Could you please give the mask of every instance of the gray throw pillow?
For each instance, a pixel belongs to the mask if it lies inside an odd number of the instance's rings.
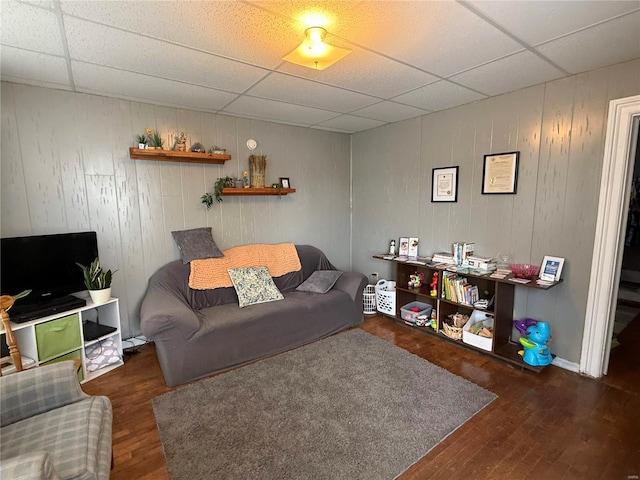
[[[323,294],[329,291],[334,285],[342,274],[344,272],[333,270],[317,270],[312,273],[309,278],[296,288],[296,290]]]
[[[224,256],[213,239],[212,234],[211,227],[204,227],[181,231],[171,231],[172,235],[178,246],[184,265],[195,259],[214,258],[219,258]]]
[[[275,285],[267,267],[262,266],[258,267],[251,267],[232,269],[227,269],[237,294],[240,308],[251,305],[278,300],[282,300],[284,297]]]

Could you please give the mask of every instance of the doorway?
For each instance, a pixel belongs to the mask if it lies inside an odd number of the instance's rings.
[[[631,170],[631,178],[626,223],[621,225],[624,236],[624,243],[619,253],[622,257],[617,299],[613,325],[609,359],[605,383],[627,390],[632,390],[634,386],[640,384],[640,356],[638,349],[640,342],[640,156],[638,124],[639,116],[635,120],[630,157],[632,161]]]
[[[595,237],[580,364],[579,372],[598,378],[607,373],[616,308],[622,259],[621,251],[624,244],[624,230],[630,194],[632,163],[630,152],[635,151],[635,143],[640,115],[640,95],[611,101],[608,115]]]

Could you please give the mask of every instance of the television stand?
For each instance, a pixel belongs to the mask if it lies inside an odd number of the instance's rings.
[[[86,306],[86,300],[70,295],[55,298],[45,302],[33,304],[21,305],[15,303],[10,312],[10,318],[13,323],[22,323],[74,309],[81,308]]]

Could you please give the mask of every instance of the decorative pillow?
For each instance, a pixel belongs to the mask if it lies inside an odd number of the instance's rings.
[[[317,270],[312,273],[309,278],[296,288],[296,290],[309,292],[320,293],[324,294],[331,290],[334,285],[342,274],[344,272],[333,270]]]
[[[234,269],[227,269],[230,276],[238,297],[240,307],[283,299],[283,296],[274,283],[267,267],[262,266],[260,267],[250,267]]]
[[[195,259],[214,258],[219,258],[224,256],[213,239],[212,234],[211,227],[204,227],[181,231],[171,231],[172,235],[178,246],[184,265]]]

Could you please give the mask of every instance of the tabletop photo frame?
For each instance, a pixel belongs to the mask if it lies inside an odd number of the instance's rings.
[[[565,259],[560,257],[549,256],[545,256],[542,263],[540,270],[539,279],[554,282],[559,281]]]
[[[290,179],[287,177],[280,177],[280,184],[281,188],[286,189],[292,188],[290,186]]]
[[[432,170],[432,193],[431,202],[457,202],[458,180],[458,172],[459,166],[452,167],[434,168]]]
[[[519,151],[501,153],[484,155],[482,194],[517,194],[517,181],[519,157]]]

